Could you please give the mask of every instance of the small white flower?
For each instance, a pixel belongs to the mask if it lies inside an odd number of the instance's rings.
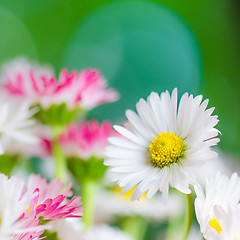
[[[234,205],[230,205],[227,210],[228,211],[224,211],[224,209],[219,206],[216,206],[214,210],[216,217],[216,221],[218,222],[221,229],[220,233],[216,234],[218,235],[214,237],[212,237],[212,240],[240,240],[240,206],[239,204],[235,206]]]
[[[169,185],[186,194],[190,193],[189,185],[195,183],[194,169],[208,160],[216,158],[217,154],[209,148],[219,142],[217,136],[219,131],[213,127],[218,123],[217,116],[211,116],[215,108],[206,109],[209,100],[202,101],[202,96],[200,95],[194,98],[186,93],[183,95],[177,107],[177,90],[175,89],[171,96],[167,91],[161,94],[161,98],[157,93],[152,92],[146,101],[142,99],[138,102],[136,106],[138,114],[130,110],[125,111],[128,121],[125,127],[119,126],[114,127],[125,138],[117,137],[109,138],[109,145],[106,149],[106,156],[105,165],[111,166],[110,171],[113,176],[113,181],[117,181],[120,187],[123,187],[122,194],[136,187],[131,197],[132,200],[139,199],[144,192],[148,191],[147,196],[150,199],[158,190],[162,192],[165,199],[168,195]]]
[[[29,118],[36,112],[36,109],[29,110],[29,104],[21,99],[9,97],[1,93],[0,98],[0,110],[1,114],[0,121],[0,154],[4,154],[4,148],[8,148],[10,146],[6,146],[6,143],[11,144],[11,140],[29,144],[36,144],[38,141],[38,139],[33,132],[33,126],[35,125],[35,121]]]
[[[227,177],[218,173],[215,177],[209,180],[206,180],[206,185],[205,192],[199,185],[195,187],[196,194],[195,205],[196,216],[199,223],[201,231],[204,237],[208,240],[212,239],[221,240],[233,240],[240,239],[240,234],[236,239],[237,230],[239,234],[240,224],[240,207],[239,203],[240,199],[240,179],[235,172],[230,179]],[[233,214],[234,211],[236,215]]]

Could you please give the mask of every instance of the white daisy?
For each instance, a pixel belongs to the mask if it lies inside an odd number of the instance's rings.
[[[240,229],[240,204],[239,206],[240,196],[240,179],[235,172],[230,179],[227,177],[218,173],[215,177],[209,180],[206,180],[206,185],[205,192],[199,185],[194,187],[197,195],[195,202],[195,206],[196,216],[199,223],[201,231],[206,239],[213,239],[234,240],[240,238],[230,238],[230,236],[235,235],[237,229]],[[233,212],[237,212],[236,213],[238,217],[233,216]],[[226,233],[226,232],[230,234],[225,239]],[[237,217],[239,220],[236,221]]]
[[[29,118],[36,112],[36,109],[29,110],[29,104],[21,99],[9,97],[1,93],[0,98],[0,110],[1,114],[0,121],[0,154],[4,154],[4,149],[9,147],[5,145],[7,141],[10,145],[12,140],[17,141],[29,144],[36,144],[38,141],[38,139],[33,132],[33,126],[35,125],[35,121]]]
[[[193,169],[209,160],[217,157],[216,153],[209,148],[219,142],[217,136],[219,131],[213,127],[218,123],[217,116],[211,116],[215,108],[206,109],[209,100],[202,101],[202,96],[200,95],[194,98],[186,93],[183,95],[177,107],[177,90],[175,89],[171,96],[167,91],[161,94],[161,98],[157,93],[152,92],[146,101],[142,99],[138,102],[136,106],[138,114],[130,110],[125,111],[128,121],[125,127],[115,125],[115,129],[125,138],[117,137],[109,138],[109,145],[106,149],[106,156],[105,165],[111,166],[110,171],[113,175],[113,181],[117,181],[120,187],[123,187],[123,194],[135,187],[136,187],[131,197],[132,200],[139,199],[144,192],[148,190],[147,197],[151,198],[158,190],[162,192],[165,199],[168,195],[169,185],[186,194],[190,194],[189,184],[195,183],[195,177],[193,173]]]
[[[240,240],[240,206],[239,204],[235,206],[231,205],[228,207],[227,211],[223,211],[225,210],[219,206],[216,206],[214,210],[216,217],[215,226],[218,226],[217,231],[218,229],[218,234],[216,234],[216,232],[214,237],[212,236],[207,239],[212,240]]]

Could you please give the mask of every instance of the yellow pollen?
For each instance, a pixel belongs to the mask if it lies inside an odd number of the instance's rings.
[[[115,191],[122,197],[120,198],[122,198],[126,200],[130,200],[132,194],[136,187],[135,187],[131,190],[122,195],[121,194],[121,192],[122,188],[117,187]],[[147,192],[146,192],[144,193],[143,194],[140,199],[143,200],[143,199],[147,199],[146,195],[147,197]]]
[[[219,223],[216,218],[213,218],[213,219],[209,221],[209,223],[210,227],[214,228],[219,234],[222,232],[222,229]]]
[[[27,209],[27,213],[29,216],[30,206],[31,205],[28,205]],[[38,204],[35,206],[38,207],[40,205]]]
[[[150,143],[149,149],[151,156],[151,160],[155,167],[163,168],[164,167],[168,167],[173,164],[179,162],[182,157],[183,159],[185,147],[183,140],[177,136],[173,133],[169,132],[163,132],[165,133],[161,133],[155,137],[151,144]]]

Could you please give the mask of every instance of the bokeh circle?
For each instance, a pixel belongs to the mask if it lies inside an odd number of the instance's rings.
[[[128,107],[134,109],[136,103],[141,97],[145,98],[153,91],[161,92],[167,90],[171,91],[174,87],[178,88],[180,94],[186,91],[196,92],[200,82],[202,69],[201,66],[201,59],[197,42],[192,32],[185,22],[175,13],[160,4],[141,1],[118,1],[104,5],[99,8],[86,17],[77,27],[68,44],[63,60],[63,66],[73,69],[79,69],[92,67],[100,69],[108,80],[111,87],[115,87],[120,93],[121,99],[115,103],[101,106],[91,112],[89,117],[95,117],[101,120],[106,119],[110,119],[115,122],[123,120],[124,112]]]

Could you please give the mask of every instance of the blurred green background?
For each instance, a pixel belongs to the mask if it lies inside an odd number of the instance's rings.
[[[26,55],[31,59],[35,59],[43,63],[49,63],[53,65],[57,73],[63,66],[72,69],[80,69],[90,67],[95,67],[100,69],[109,82],[109,85],[119,90],[122,98],[119,102],[102,106],[91,112],[89,117],[96,117],[101,120],[108,118],[115,123],[123,120],[125,108],[134,108],[136,101],[141,97],[147,97],[151,91],[163,91],[167,89],[171,91],[174,87],[178,87],[180,94],[186,91],[195,94],[203,94],[204,98],[210,98],[210,106],[216,106],[215,113],[219,115],[220,122],[218,127],[222,133],[220,148],[225,152],[240,156],[240,93],[240,70],[239,66],[240,54],[239,38],[240,28],[239,14],[240,8],[238,1],[230,0],[220,0],[196,1],[184,0],[127,1],[94,0],[90,1],[74,0],[69,1],[59,0],[43,0],[39,1],[25,0],[0,0],[0,64],[19,55]]]

